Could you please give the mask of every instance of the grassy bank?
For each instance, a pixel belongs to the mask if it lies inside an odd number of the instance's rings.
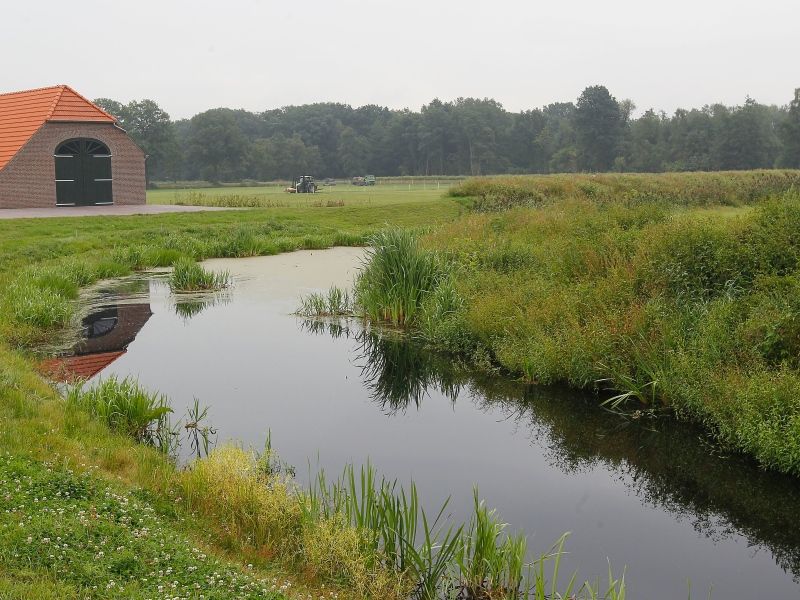
[[[567,384],[615,395],[613,406],[667,408],[680,418],[701,423],[723,446],[753,455],[763,466],[800,476],[800,306],[800,196],[794,187],[798,172],[635,176],[501,178],[464,183],[454,194],[483,193],[473,201],[490,212],[463,217],[423,239],[441,269],[437,284],[415,299],[415,330],[431,344],[471,355],[486,364],[498,365],[530,381]],[[509,180],[516,189],[541,190],[557,183],[562,189],[549,200],[521,201],[508,192]],[[594,195],[581,188],[596,181],[610,190],[628,189],[618,199],[610,192]],[[410,251],[404,262],[418,264],[422,250]],[[644,188],[662,189],[657,195],[643,193]]]
[[[791,188],[800,189],[800,170],[764,170],[756,171],[644,174],[583,174],[528,176],[503,176],[470,179],[449,189],[449,195],[456,198],[467,198],[477,210],[485,211],[502,210],[519,206],[536,206],[555,201],[582,200],[597,203],[653,203],[665,207],[739,206],[782,193]]]

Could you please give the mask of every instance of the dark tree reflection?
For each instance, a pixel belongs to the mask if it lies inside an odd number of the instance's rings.
[[[597,397],[569,390],[528,385],[505,378],[471,372],[455,364],[450,358],[428,352],[402,336],[388,332],[371,331],[345,325],[306,325],[309,331],[355,338],[355,358],[373,400],[388,414],[423,408],[424,400],[435,392],[454,402],[473,402],[484,411],[500,412],[517,424],[519,433],[528,436],[532,443],[544,448],[550,463],[567,472],[582,472],[600,466],[608,469],[644,503],[659,508],[693,524],[696,530],[714,541],[733,535],[744,536],[753,547],[767,548],[781,567],[800,580],[800,483],[794,478],[763,471],[745,457],[726,454],[711,443],[703,431],[665,416],[631,420],[601,409]]]

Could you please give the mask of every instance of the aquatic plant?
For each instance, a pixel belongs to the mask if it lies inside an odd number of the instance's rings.
[[[303,507],[304,527],[324,526],[343,532],[349,528],[361,534],[359,545],[363,561],[368,565],[378,565],[402,577],[396,584],[409,586],[412,596],[421,600],[437,600],[445,598],[482,599],[500,598],[509,600],[565,598],[625,598],[625,579],[611,579],[604,594],[598,585],[586,583],[576,590],[574,574],[564,590],[560,588],[559,572],[566,534],[555,545],[552,550],[531,563],[526,563],[527,543],[524,535],[507,535],[495,512],[486,508],[475,489],[474,494],[474,514],[468,526],[452,522],[444,516],[450,499],[444,502],[431,521],[422,506],[413,480],[407,490],[397,482],[378,477],[374,467],[369,463],[358,470],[349,464],[338,479],[329,482],[321,470],[314,479]],[[548,573],[544,567],[552,563],[552,573]]]
[[[387,229],[373,236],[355,286],[356,302],[366,317],[372,320],[387,322],[397,326],[403,326],[414,322],[426,296],[434,290],[446,274],[444,267],[435,255],[420,248],[416,237],[411,232],[398,229]]]
[[[352,297],[348,291],[333,285],[326,294],[317,292],[310,293],[302,297],[300,306],[295,313],[301,316],[314,317],[344,316],[353,314],[354,309]]]
[[[155,446],[167,454],[173,449],[174,433],[170,425],[169,415],[173,412],[165,396],[145,390],[135,379],[128,377],[121,380],[112,375],[93,386],[82,384],[71,387],[66,396],[67,407],[71,409],[78,408],[103,421],[113,430],[129,436],[137,441]]]
[[[189,407],[183,427],[189,437],[190,447],[193,454],[198,458],[208,456],[210,448],[216,443],[216,429],[206,423],[208,417],[209,407],[205,406],[201,407],[198,399],[194,397],[192,405]]]
[[[173,292],[217,291],[225,288],[230,285],[230,276],[228,272],[214,272],[204,269],[201,265],[190,259],[180,258],[174,265],[173,271],[170,276],[169,285]]]

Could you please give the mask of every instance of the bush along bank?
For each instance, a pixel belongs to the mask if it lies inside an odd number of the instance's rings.
[[[533,382],[561,384],[616,392],[615,405],[668,407],[678,418],[699,422],[725,447],[754,456],[765,467],[800,476],[800,211],[800,194],[791,191],[739,211],[711,205],[698,209],[661,202],[595,201],[579,197],[539,206],[467,216],[425,237],[422,246],[402,232],[385,233],[373,240],[374,251],[355,288],[356,311],[370,319],[405,326],[432,346],[465,354],[487,364],[498,365]]]

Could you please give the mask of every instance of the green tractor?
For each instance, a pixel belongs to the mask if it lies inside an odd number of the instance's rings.
[[[305,175],[307,176],[300,176],[295,178],[291,186],[286,188],[285,191],[289,193],[316,193],[318,189],[313,177]]]

